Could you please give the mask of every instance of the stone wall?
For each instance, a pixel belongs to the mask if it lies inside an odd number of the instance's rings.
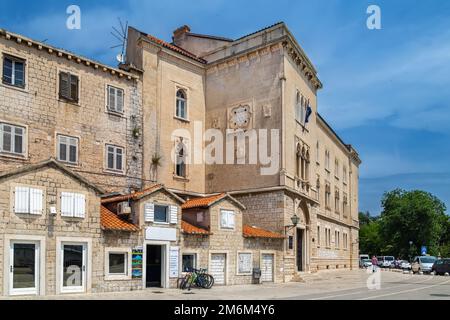
[[[142,175],[142,126],[142,83],[135,79],[128,80],[127,76],[119,77],[119,70],[113,75],[111,71],[101,66],[88,65],[72,57],[70,61],[66,56],[58,56],[56,51],[39,50],[35,47],[28,47],[25,42],[19,43],[0,37],[0,54],[8,54],[26,60],[26,85],[23,90],[0,83],[0,121],[25,127],[27,132],[26,141],[27,154],[23,157],[13,157],[0,153],[0,171],[57,157],[57,134],[76,137],[79,141],[78,164],[70,167],[91,181],[110,191],[128,191],[130,187],[140,187]],[[80,77],[79,104],[65,102],[59,99],[59,71],[70,72]],[[106,168],[105,143],[123,147],[126,154],[124,160],[126,170],[122,173],[109,172]],[[107,109],[106,90],[108,84],[124,90],[124,113],[120,115],[109,113]],[[135,133],[139,134],[136,138]]]
[[[88,270],[92,285],[92,292],[103,282],[104,262],[102,256],[94,253],[102,252],[103,248],[101,241],[100,216],[100,198],[94,191],[60,171],[53,168],[43,168],[36,171],[14,176],[0,182],[0,232],[2,240],[2,246],[0,250],[0,261],[6,261],[7,257],[4,256],[5,246],[9,246],[8,237],[14,237],[18,240],[28,236],[36,236],[43,237],[45,246],[45,283],[41,283],[45,288],[46,294],[56,294],[57,290],[56,286],[57,270],[56,262],[57,252],[57,239],[61,237],[70,237],[82,239],[87,239],[91,240],[92,259],[91,270]],[[14,191],[16,186],[26,186],[44,189],[44,212],[40,215],[20,214],[13,212],[14,200]],[[62,190],[81,193],[86,195],[86,218],[71,218],[61,217],[59,196]],[[10,277],[3,268],[4,264],[0,263],[0,288],[2,296],[8,294],[4,289],[5,280]],[[57,215],[49,215],[50,207],[57,207]],[[88,293],[91,288],[87,288]]]

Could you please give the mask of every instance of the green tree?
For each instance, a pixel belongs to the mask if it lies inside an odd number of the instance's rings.
[[[359,249],[362,254],[376,255],[380,254],[380,247],[379,226],[379,222],[375,219],[371,218],[366,224],[360,225],[359,238]]]
[[[411,255],[419,255],[421,246],[427,246],[429,255],[438,255],[444,237],[447,230],[447,225],[448,217],[445,212],[446,210],[445,204],[436,197],[429,193],[422,191],[408,191],[397,189],[384,194],[382,201],[382,206],[383,210],[379,222],[379,240],[382,245],[380,249],[382,253],[406,258]]]

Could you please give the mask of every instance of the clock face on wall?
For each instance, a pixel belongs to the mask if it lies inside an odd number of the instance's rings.
[[[246,105],[240,105],[240,106],[233,109],[231,111],[230,127],[237,129],[242,128],[246,128],[250,125],[251,117],[250,106]]]

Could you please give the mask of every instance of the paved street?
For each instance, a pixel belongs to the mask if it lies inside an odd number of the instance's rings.
[[[195,289],[190,293],[174,289],[166,290],[159,289],[131,292],[110,293],[100,294],[39,297],[26,297],[26,299],[92,299],[121,300],[125,299],[138,300],[162,300],[166,299],[181,300],[200,300],[204,299],[235,300],[279,299],[294,300],[386,300],[404,299],[413,300],[450,300],[450,277],[423,275],[413,275],[387,271],[381,272],[381,289],[368,290],[366,283],[369,276],[365,271],[350,271],[325,272],[318,274],[305,275],[305,282],[301,282],[281,284],[270,284],[247,286],[214,287],[210,290],[201,290]]]

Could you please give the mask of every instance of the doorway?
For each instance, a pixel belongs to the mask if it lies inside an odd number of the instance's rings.
[[[87,247],[86,243],[62,243],[61,248],[61,262],[62,266],[61,271],[61,292],[66,293],[84,293],[86,290],[86,277],[87,253],[86,255]]]
[[[303,240],[304,230],[300,229],[297,229],[297,235],[296,233],[297,239],[297,255],[296,253],[297,259],[297,271],[301,272],[304,271],[303,264]]]
[[[37,295],[39,292],[40,281],[39,283],[40,265],[40,247],[38,242],[24,242],[20,241],[18,242],[12,241],[10,248],[10,295]]]
[[[146,288],[162,287],[162,272],[163,264],[162,260],[163,256],[162,251],[163,246],[159,245],[147,245],[146,252]]]

